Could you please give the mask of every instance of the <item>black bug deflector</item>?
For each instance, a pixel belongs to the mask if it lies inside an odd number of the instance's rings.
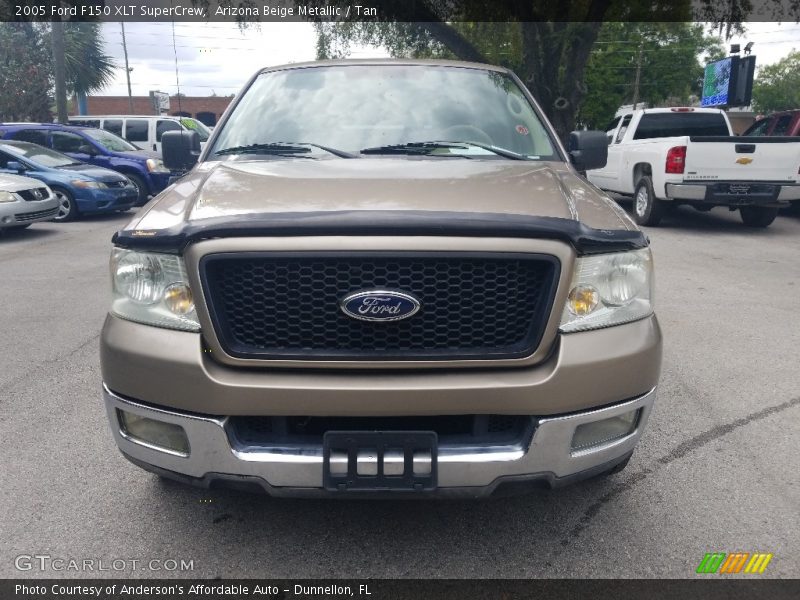
[[[586,255],[640,249],[648,246],[648,238],[639,230],[623,230],[595,229],[574,220],[555,217],[536,217],[514,214],[445,212],[439,211],[328,211],[324,212],[303,212],[275,213],[268,216],[240,215],[206,219],[160,230],[123,230],[114,234],[112,241],[117,246],[133,249],[179,253],[192,242],[221,237],[346,235],[359,236],[391,236],[395,235],[533,238],[560,240],[571,244],[579,255]]]

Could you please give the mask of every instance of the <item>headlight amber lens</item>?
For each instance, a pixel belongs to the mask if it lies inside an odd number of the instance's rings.
[[[596,289],[591,286],[577,286],[570,291],[568,298],[568,308],[571,313],[577,316],[583,316],[588,314],[596,308],[599,302],[599,295]]]
[[[166,288],[164,296],[164,300],[169,310],[178,315],[185,315],[194,310],[194,306],[191,291],[187,285],[183,284],[173,284]]]

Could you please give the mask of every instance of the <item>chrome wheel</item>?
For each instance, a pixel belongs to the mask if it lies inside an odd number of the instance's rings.
[[[645,186],[640,186],[637,192],[635,200],[635,211],[640,217],[644,217],[646,213],[649,200],[648,196],[648,192]]]
[[[63,220],[67,218],[70,214],[72,209],[72,199],[61,191],[55,191],[55,194],[59,201],[59,207],[58,212],[54,219],[57,220]]]

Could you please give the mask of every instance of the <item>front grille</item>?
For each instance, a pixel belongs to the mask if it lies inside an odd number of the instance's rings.
[[[28,201],[39,201],[47,199],[50,195],[47,188],[36,188],[16,192],[23,200]]]
[[[228,354],[242,358],[313,360],[438,360],[464,358],[514,358],[531,355],[538,345],[551,308],[559,268],[557,260],[552,256],[507,254],[502,255],[430,254],[387,255],[343,253],[323,256],[243,253],[208,255],[201,260],[201,274],[207,304],[220,343]],[[340,308],[340,300],[352,292],[387,288],[415,295],[422,305],[418,313],[404,320],[388,322],[359,321],[345,315]]]
[[[440,444],[453,445],[492,445],[518,442],[529,436],[534,426],[533,417],[518,415],[449,415],[443,416],[346,417],[320,417],[300,416],[278,417],[252,416],[235,416],[229,418],[229,432],[235,447],[282,445],[320,445],[327,431],[432,431],[437,433]]]
[[[55,216],[58,212],[58,207],[46,210],[32,212],[20,213],[16,214],[15,217],[16,221],[21,222],[26,222],[35,220],[41,218],[51,217]]]

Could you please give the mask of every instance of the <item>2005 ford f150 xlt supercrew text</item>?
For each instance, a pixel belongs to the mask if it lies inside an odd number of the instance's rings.
[[[468,62],[378,60],[293,64],[257,72],[227,111],[202,152],[193,132],[167,132],[163,139],[165,164],[188,172],[147,205],[113,240],[111,263],[113,299],[101,338],[103,394],[115,441],[130,461],[160,475],[203,486],[228,485],[283,496],[481,496],[523,483],[558,485],[620,470],[631,457],[654,403],[661,362],[661,334],[653,309],[653,265],[647,238],[615,203],[581,177],[580,172],[605,165],[608,142],[603,132],[573,132],[565,149],[522,82],[505,69]]]

